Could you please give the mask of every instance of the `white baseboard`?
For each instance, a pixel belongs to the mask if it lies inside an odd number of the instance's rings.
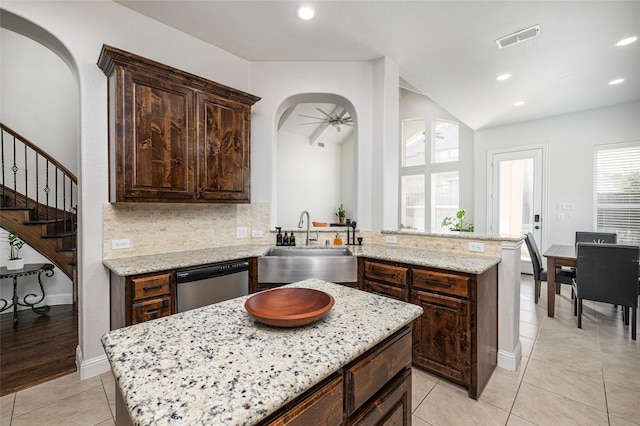
[[[498,350],[498,356],[497,365],[500,367],[510,371],[517,371],[521,361],[522,355],[522,350],[521,343],[518,341],[517,345],[514,352],[507,352],[503,350]]]
[[[88,360],[83,360],[82,351],[79,344],[76,349],[76,364],[81,380],[87,379],[94,376],[101,374],[110,370],[110,365],[105,354]]]

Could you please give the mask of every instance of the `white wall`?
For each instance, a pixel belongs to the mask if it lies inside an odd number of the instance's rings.
[[[280,131],[277,138],[277,183],[278,193],[277,198],[278,216],[276,225],[286,228],[297,227],[302,210],[308,210],[312,221],[333,222],[338,219],[333,215],[340,203],[341,161],[342,154],[341,146],[328,143],[323,147],[319,147],[317,143],[311,145],[307,137],[286,132]]]
[[[0,121],[32,142],[51,155],[77,176],[78,87],[75,77],[65,63],[49,49],[27,37],[6,29],[0,29],[0,86],[2,90],[0,98]]]
[[[518,146],[547,145],[549,163],[546,168],[547,172],[548,192],[543,195],[543,240],[541,251],[553,244],[572,244],[577,230],[593,230],[593,207],[594,149],[596,145],[640,140],[640,102],[629,103],[510,125],[478,130],[475,137],[475,215],[476,231],[484,232],[487,228],[487,153],[492,150]],[[575,203],[575,209],[570,218],[560,222],[557,217],[557,203]]]
[[[478,218],[477,211],[478,207],[474,203],[474,193],[476,189],[474,183],[474,164],[474,134],[473,130],[441,107],[426,96],[401,88],[400,109],[400,120],[419,118],[425,120],[428,127],[432,125],[432,119],[442,119],[459,123],[459,207],[466,210],[469,221],[475,224]],[[426,199],[432,199],[428,193]],[[427,227],[431,221],[427,219]],[[399,133],[403,132],[400,127]],[[426,188],[429,192],[431,188]]]

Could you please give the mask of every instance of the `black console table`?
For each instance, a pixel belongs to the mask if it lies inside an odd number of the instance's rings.
[[[43,272],[48,278],[54,275],[54,265],[46,263],[44,264],[25,264],[23,269],[9,270],[5,267],[0,267],[0,279],[13,278],[13,297],[11,303],[4,299],[0,298],[1,307],[0,312],[3,312],[13,306],[13,322],[14,328],[17,324],[17,306],[30,306],[34,313],[45,316],[49,311],[51,306],[45,305],[37,307],[35,305],[43,301],[45,297],[45,293],[41,278]],[[34,275],[37,274],[42,295],[38,300],[38,295],[31,293],[24,296],[21,303],[17,294],[17,278],[25,276]],[[36,298],[37,300],[33,302],[27,300],[27,298]]]

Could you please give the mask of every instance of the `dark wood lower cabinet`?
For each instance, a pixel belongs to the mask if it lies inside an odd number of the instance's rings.
[[[413,323],[413,365],[467,387],[471,398],[477,399],[484,388],[497,364],[497,265],[480,274],[464,273],[362,257],[358,259],[358,278],[363,290],[421,306],[425,312]]]
[[[411,424],[411,327],[406,327],[346,366],[329,379],[290,403],[273,416],[260,424],[283,426],[336,425],[391,425],[395,426]]]

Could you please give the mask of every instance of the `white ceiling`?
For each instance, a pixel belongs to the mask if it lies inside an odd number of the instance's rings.
[[[640,36],[640,1],[340,1],[314,0],[306,1],[316,9],[316,18],[308,23],[295,18],[295,9],[302,3],[294,1],[197,1],[186,0],[144,1],[125,0],[118,3],[251,61],[367,61],[386,56],[399,66],[402,78],[472,128],[477,129],[627,102],[640,100],[640,41],[625,47],[614,47],[615,42],[632,35]],[[499,51],[495,39],[538,24],[540,36]],[[496,82],[496,76],[508,72],[514,77],[504,82]],[[616,86],[608,86],[609,80],[624,77],[626,82]],[[526,102],[522,107],[514,107],[513,103],[519,100]]]

